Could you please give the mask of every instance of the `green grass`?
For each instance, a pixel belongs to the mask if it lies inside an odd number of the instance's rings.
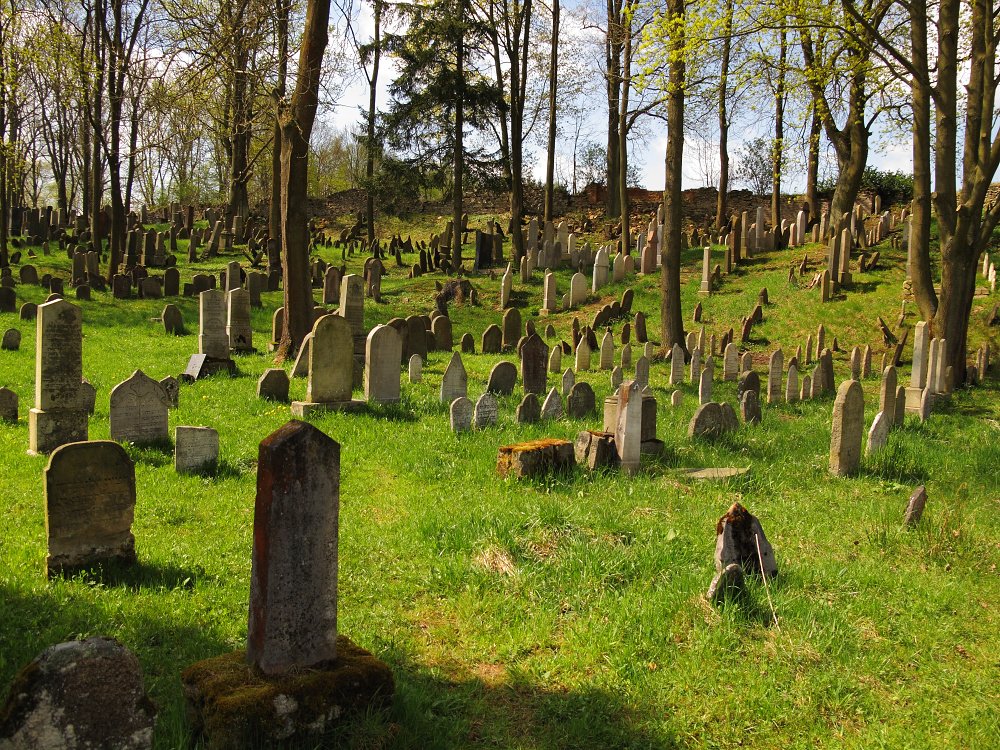
[[[881,455],[866,458],[857,477],[837,479],[827,473],[832,399],[764,407],[763,423],[714,442],[688,441],[685,430],[697,403],[696,387],[685,383],[683,405],[671,408],[666,364],[655,362],[650,376],[658,402],[658,435],[669,451],[633,478],[603,472],[521,483],[495,476],[497,446],[543,436],[570,438],[601,419],[515,426],[516,396],[501,398],[501,423],[490,431],[453,435],[437,395],[448,354],[433,353],[417,386],[404,381],[402,404],[355,415],[324,414],[313,421],[342,445],[339,623],[342,632],[389,663],[398,693],[389,712],[356,719],[339,739],[348,747],[887,747],[990,747],[1000,735],[1000,664],[994,647],[1000,620],[1000,543],[995,520],[1000,508],[1000,406],[995,379],[973,391],[959,391],[923,425],[909,417]],[[184,747],[189,742],[178,674],[192,662],[243,646],[246,627],[257,444],[289,418],[289,407],[256,400],[256,379],[273,361],[265,354],[237,357],[241,375],[184,385],[170,425],[208,425],[220,431],[222,466],[214,476],[177,476],[168,450],[128,448],[136,464],[138,498],[134,528],[139,568],[115,577],[46,582],[42,472],[47,459],[27,456],[27,411],[33,399],[35,326],[0,313],[0,327],[17,326],[24,334],[20,352],[0,352],[0,381],[21,396],[21,422],[0,427],[0,455],[6,511],[0,542],[0,685],[48,644],[93,634],[115,636],[138,655],[158,709],[157,747]],[[872,344],[876,369],[882,350],[875,315],[894,323],[899,311],[902,254],[883,247],[881,270],[854,277],[860,289],[820,306],[818,291],[788,286],[787,268],[817,247],[768,254],[738,269],[712,297],[699,297],[700,251],[685,252],[683,301],[686,321],[699,300],[710,333],[739,327],[765,285],[772,300],[750,346],[759,373],[779,342],[788,358],[821,321],[843,350],[834,357],[838,380],[846,377],[851,346]],[[89,437],[108,439],[108,391],[138,367],[156,379],[181,372],[196,347],[197,304],[176,298],[190,333],[171,338],[153,321],[166,301],[117,301],[97,293],[84,308],[84,374],[99,390]],[[737,499],[760,518],[775,548],[780,572],[770,587],[779,626],[774,627],[764,589],[752,584],[749,598],[715,610],[702,599],[712,575],[715,520]],[[389,260],[383,304],[366,303],[367,326],[401,315],[430,312],[436,274],[411,281]],[[499,276],[474,278],[482,303],[451,308],[456,340],[498,321]],[[631,285],[658,341],[658,277],[609,286],[577,312],[583,322]],[[515,278],[514,302],[542,331],[550,321],[565,338],[574,313],[540,318],[541,274],[524,288]],[[698,483],[683,477],[678,468],[750,465],[750,473],[726,483]],[[901,516],[911,490],[926,483],[929,499],[924,518],[916,529],[904,530]],[[484,390],[488,371],[502,356],[464,356],[473,400]],[[280,293],[270,293],[253,318],[256,345],[263,351]],[[607,372],[580,374],[595,387],[599,404],[611,390]],[[866,427],[874,416],[879,380],[865,380]],[[182,265],[182,278],[224,266],[224,257],[213,264]],[[735,401],[735,384],[715,382],[715,399]],[[19,301],[45,299],[41,288],[17,286]],[[66,273],[68,260],[53,255],[36,263]],[[978,343],[997,334],[975,327],[969,345]],[[978,322],[989,298],[977,298],[972,318]],[[305,380],[293,380],[292,398],[304,397]],[[570,271],[558,271],[560,294],[568,289]],[[359,274],[362,257],[347,262]]]

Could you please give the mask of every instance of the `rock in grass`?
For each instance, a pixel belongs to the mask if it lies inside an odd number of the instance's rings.
[[[101,636],[61,643],[45,650],[16,676],[7,701],[0,712],[0,747],[16,750],[64,749],[69,750],[100,750],[105,747],[120,750],[145,750],[152,747],[156,707],[146,694],[139,663],[135,656],[115,640]]]
[[[773,550],[766,537],[758,519],[739,503],[734,503],[727,512],[717,523],[717,542],[715,556],[715,564],[718,572],[722,572],[732,563],[739,564],[745,574],[764,574],[770,577],[777,575],[778,570],[774,556]]]

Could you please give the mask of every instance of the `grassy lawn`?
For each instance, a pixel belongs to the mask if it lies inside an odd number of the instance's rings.
[[[402,405],[352,415],[328,413],[312,421],[342,445],[339,630],[392,666],[397,696],[387,713],[358,718],[341,739],[345,746],[386,748],[837,747],[867,748],[994,747],[1000,734],[1000,574],[1000,402],[997,379],[956,393],[921,424],[912,416],[855,478],[837,479],[827,474],[832,399],[763,407],[763,422],[713,442],[690,441],[685,431],[697,404],[697,384],[684,383],[682,406],[671,408],[667,364],[654,362],[651,373],[665,453],[634,477],[586,472],[534,482],[500,480],[494,473],[498,446],[544,436],[573,438],[580,429],[601,427],[600,416],[523,427],[513,423],[520,392],[502,399],[498,426],[455,436],[437,394],[449,354],[431,353],[420,385],[404,381]],[[291,417],[287,406],[256,400],[256,380],[274,360],[266,353],[236,357],[241,376],[184,384],[169,424],[214,426],[220,433],[222,464],[213,476],[177,476],[169,450],[129,448],[137,476],[136,539],[138,569],[106,581],[83,577],[47,582],[42,474],[47,458],[28,456],[27,412],[33,401],[35,325],[0,313],[0,329],[17,326],[24,336],[19,352],[0,352],[0,382],[20,395],[21,421],[0,427],[4,520],[0,543],[0,686],[47,645],[90,635],[113,635],[138,655],[158,710],[157,747],[186,747],[188,738],[179,674],[190,663],[245,645],[257,444]],[[821,322],[841,346],[834,363],[838,382],[848,376],[851,346],[873,346],[873,377],[865,381],[866,429],[877,411],[881,341],[876,315],[893,325],[899,316],[905,254],[884,244],[879,270],[854,276],[855,288],[822,305],[817,290],[787,283],[788,268],[808,254],[815,264],[824,253],[818,245],[772,253],[745,263],[710,297],[699,297],[701,251],[685,251],[683,276],[685,325],[700,300],[707,330],[720,336],[752,311],[762,286],[771,298],[749,348],[762,376],[771,350],[782,345],[786,361]],[[89,438],[108,439],[109,390],[139,368],[155,379],[180,373],[197,347],[197,300],[122,300],[97,292],[84,309],[84,374],[99,390]],[[752,588],[750,601],[715,610],[702,597],[714,573],[715,521],[736,500],[759,517],[775,549],[780,572],[771,586],[776,626],[762,586]],[[566,339],[574,314],[588,324],[600,307],[632,287],[653,339],[659,341],[659,278],[634,277],[603,289],[578,310],[541,318],[542,274],[523,286],[515,274],[513,304],[543,332],[549,322]],[[410,282],[390,258],[381,305],[366,299],[365,326],[431,310],[437,273]],[[473,278],[481,304],[451,307],[455,341],[499,322],[500,273]],[[506,356],[464,356],[472,400],[483,392],[490,368]],[[749,465],[750,473],[724,483],[698,483],[679,469]],[[253,315],[255,346],[264,353],[279,293],[268,293]],[[916,484],[927,484],[928,510],[917,529],[901,527],[906,500]],[[997,352],[1000,336],[982,327],[982,314],[996,297],[976,298],[969,356],[988,336]],[[174,338],[153,320],[168,301],[181,307],[189,333]],[[594,386],[599,404],[611,391],[608,371],[577,375]],[[68,278],[69,260],[54,254],[34,263]],[[735,402],[735,384],[722,382],[718,358],[714,399]],[[203,270],[220,271],[230,256],[211,264],[181,264],[182,281]],[[18,301],[44,301],[44,289],[18,285]],[[421,219],[415,240],[444,224]],[[568,291],[571,271],[559,270],[559,294]],[[290,395],[302,400],[307,383],[296,378]],[[908,385],[911,335],[900,380]],[[918,320],[914,304],[907,303],[907,326]],[[340,250],[322,249],[321,256],[339,262]],[[348,269],[360,274],[363,258],[352,257]]]

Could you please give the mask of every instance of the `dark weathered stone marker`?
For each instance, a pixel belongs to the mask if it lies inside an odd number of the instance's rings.
[[[274,675],[331,662],[336,658],[340,445],[308,422],[291,421],[260,442],[259,450],[248,630],[247,660],[265,674]]]

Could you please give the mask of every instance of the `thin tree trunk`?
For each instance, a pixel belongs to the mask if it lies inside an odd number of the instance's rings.
[[[463,193],[464,149],[463,135],[464,131],[464,40],[460,37],[456,42],[456,79],[455,104],[454,164],[452,216],[453,230],[452,267],[457,271],[462,259],[462,215]],[[459,12],[464,14],[465,6],[464,0],[459,1]]]
[[[720,76],[718,96],[718,124],[720,137],[719,144],[720,173],[718,189],[716,217],[716,226],[719,230],[728,219],[729,165],[728,136],[729,125],[728,110],[728,81],[731,53],[734,6],[733,0],[726,0],[726,8],[724,24],[720,65]]]
[[[910,244],[908,254],[913,260],[908,270],[911,278],[914,297],[923,319],[933,320],[937,306],[937,298],[932,281],[929,250],[931,219],[931,138],[926,7],[920,4],[915,4],[910,7],[912,61],[920,72],[922,81],[915,77],[911,80],[912,114],[913,199],[911,205],[911,232],[907,240]]]
[[[622,28],[624,40],[622,63],[621,104],[619,110],[619,119],[618,128],[620,149],[618,183],[620,194],[621,226],[621,253],[626,254],[630,253],[631,239],[627,177],[628,161],[628,133],[627,118],[629,102],[631,62],[632,54],[631,25],[630,8],[628,2],[624,8]]]
[[[366,149],[366,215],[367,239],[370,246],[375,239],[375,190],[374,183],[376,148],[377,89],[381,52],[381,16],[383,4],[381,0],[374,0],[374,30],[372,72],[369,84],[369,109],[367,115]]]
[[[784,22],[780,31],[778,76],[775,92],[775,123],[774,140],[772,148],[772,176],[771,221],[772,227],[781,227],[781,183],[783,152],[783,126],[785,99],[786,67],[787,55],[787,32]]]
[[[281,241],[282,235],[281,226],[282,218],[281,199],[282,169],[281,164],[282,142],[282,129],[276,113],[273,136],[271,194],[269,216],[269,235],[272,240],[268,247],[268,264],[270,270],[281,269]],[[286,96],[288,56],[288,20],[290,0],[278,0],[277,5],[278,76],[275,93],[279,102]]]
[[[665,353],[675,344],[686,347],[681,306],[680,266],[681,256],[681,186],[684,137],[683,133],[685,64],[683,59],[684,39],[683,28],[680,22],[684,13],[684,0],[667,0],[668,20],[678,22],[673,28],[669,42],[670,56],[668,68],[666,173],[664,194],[665,222],[663,237],[661,287],[661,314],[662,348]]]
[[[309,269],[309,237],[307,203],[309,142],[318,104],[322,60],[328,40],[330,0],[309,0],[307,8],[295,88],[291,101],[282,107],[279,118],[282,130],[282,228],[284,263],[284,303],[285,313],[281,341],[277,354],[280,359],[295,353],[312,326],[313,306]]]
[[[556,115],[556,91],[558,80],[558,47],[560,12],[559,0],[552,0],[552,35],[550,57],[549,86],[549,114],[547,148],[546,176],[543,219],[547,222],[553,219],[555,154],[557,126]]]

